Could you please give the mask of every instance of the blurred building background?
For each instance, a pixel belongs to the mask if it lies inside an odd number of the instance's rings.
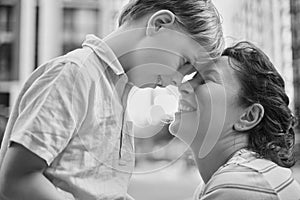
[[[294,92],[293,71],[292,62],[293,64],[291,21],[291,5],[290,1],[284,0],[231,0],[231,4],[234,9],[228,9],[230,13],[226,20],[227,25],[225,30],[227,37],[227,46],[234,42],[242,40],[247,40],[252,42],[264,50],[274,64],[285,80],[286,84],[286,89],[291,101],[290,105],[293,109],[295,105],[294,98]]]
[[[292,35],[292,44],[293,60],[293,64],[294,84],[294,93],[295,111],[299,119],[300,119],[300,72],[300,1],[298,0],[290,0],[291,21]]]
[[[10,110],[23,83],[33,70],[41,64],[46,61],[81,46],[86,34],[91,33],[103,38],[115,29],[117,16],[122,7],[129,0],[0,0],[0,138],[6,123]],[[176,97],[176,92],[173,87],[165,90],[140,90],[133,105],[140,113],[132,112],[133,117],[136,121],[136,148],[137,156],[136,171],[133,176],[129,191],[137,200],[146,200],[150,199],[163,200],[170,199],[174,200],[191,199],[194,190],[201,181],[198,173],[195,168],[191,154],[183,143],[175,139],[169,134],[167,125],[154,126],[157,122],[155,118],[171,112],[177,106],[170,103],[172,98]],[[291,107],[300,119],[300,0],[213,0],[222,16],[227,46],[239,40],[249,40],[263,49],[269,56],[286,81],[286,89],[291,100]]]
[[[0,0],[0,89],[1,105],[8,107],[13,104],[19,89],[29,75],[37,66],[50,59],[65,53],[80,46],[87,33],[91,33],[103,37],[112,31],[115,27],[115,22],[118,12],[122,6],[123,0],[112,0],[108,1],[102,0],[54,0]],[[3,108],[0,114],[7,115],[8,111]]]
[[[290,0],[291,19],[292,41],[293,63],[294,86],[294,93],[295,111],[296,115],[300,120],[300,0]],[[298,165],[294,168],[294,172],[299,175],[295,178],[300,182],[300,161],[299,163],[300,157],[300,136],[299,132],[300,128],[300,122],[298,125],[298,130],[296,150],[296,158],[298,161]]]

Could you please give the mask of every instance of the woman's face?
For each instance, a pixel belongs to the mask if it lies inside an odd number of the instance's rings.
[[[201,148],[199,153],[207,154],[221,138],[225,136],[228,130],[232,130],[232,126],[239,118],[242,113],[242,107],[238,105],[238,95],[240,88],[240,84],[236,77],[232,68],[228,63],[228,57],[222,57],[215,63],[198,72],[193,79],[182,84],[179,89],[181,95],[178,112],[175,114],[175,118],[169,128],[170,132],[182,140],[189,145],[193,145],[194,144]]]

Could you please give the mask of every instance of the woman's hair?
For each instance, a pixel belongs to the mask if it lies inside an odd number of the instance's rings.
[[[176,22],[179,26],[181,28],[200,44],[203,48],[204,47],[212,59],[219,57],[224,49],[224,41],[222,28],[220,16],[217,10],[211,1],[212,0],[130,0],[130,2],[125,6],[120,15],[119,20],[119,26],[130,20],[136,20],[147,15],[163,9],[168,10],[174,13],[176,17]]]
[[[288,106],[289,104],[289,99],[285,91],[284,81],[280,74],[277,71],[265,53],[254,45],[249,42],[240,42],[235,45],[224,50],[222,55],[228,57],[228,61],[230,65],[236,71],[236,75],[241,83],[241,90],[239,93],[239,103],[243,106],[249,106],[255,103],[261,104],[264,108],[264,115],[259,124],[247,132],[249,135],[249,148],[256,152],[260,155],[275,162],[279,165],[285,167],[289,167],[293,166],[295,162],[294,153],[294,145],[295,137],[293,128],[295,124],[296,120]]]

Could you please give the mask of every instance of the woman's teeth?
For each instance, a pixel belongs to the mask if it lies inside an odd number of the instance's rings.
[[[180,104],[179,107],[179,111],[182,112],[189,112],[197,110],[196,109],[192,107]]]

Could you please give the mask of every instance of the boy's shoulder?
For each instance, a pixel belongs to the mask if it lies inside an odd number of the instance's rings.
[[[104,62],[98,57],[92,49],[88,48],[80,48],[73,50],[62,56],[58,57],[53,60],[48,62],[48,66],[52,67],[56,67],[56,66],[69,64],[71,65],[68,65],[73,67],[68,67],[64,70],[70,70],[78,72],[87,79],[96,80],[97,80],[104,75],[105,67],[106,67]]]

